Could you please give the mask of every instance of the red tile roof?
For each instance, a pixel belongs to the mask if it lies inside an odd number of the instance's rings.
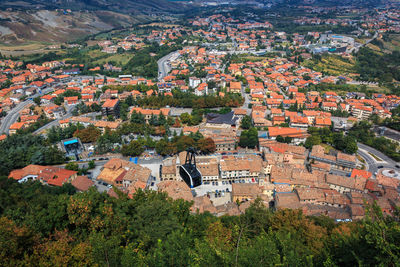
[[[112,108],[116,106],[119,100],[117,99],[107,99],[104,103],[102,107],[108,108]]]
[[[87,191],[90,187],[94,185],[94,182],[86,176],[77,176],[71,183],[77,190],[82,191]]]

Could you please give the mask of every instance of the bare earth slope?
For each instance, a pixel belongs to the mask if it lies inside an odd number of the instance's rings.
[[[161,14],[172,12],[176,13],[183,10],[183,5],[165,0],[22,0],[18,1],[6,0],[0,0],[0,44],[23,44],[28,41],[53,43],[56,42],[62,42],[75,39],[85,35],[146,21],[150,17],[147,15]]]
[[[18,1],[8,0],[0,0],[0,5],[3,9],[8,7],[21,9],[20,8],[30,9],[34,8],[43,9],[60,9],[83,10],[109,10],[121,13],[132,13],[155,12],[166,12],[177,11],[183,7],[178,3],[165,0],[22,0]]]
[[[61,11],[40,10],[30,11],[0,11],[0,43],[5,44],[21,44],[27,41],[56,43],[78,38],[83,36],[118,27],[127,26],[141,21],[136,17],[109,11],[98,11],[82,12],[74,11],[71,13],[65,13]]]

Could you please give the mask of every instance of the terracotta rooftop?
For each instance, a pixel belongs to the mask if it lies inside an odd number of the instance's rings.
[[[295,193],[277,193],[275,196],[275,204],[277,209],[282,209],[286,208],[293,209],[297,209],[301,208],[301,205],[299,201],[298,195]]]
[[[94,185],[94,182],[86,176],[78,176],[73,180],[72,179],[71,184],[79,191],[87,191],[90,187]]]
[[[47,166],[33,165],[32,164],[20,169],[18,169],[11,171],[8,177],[17,180],[19,180],[28,175],[39,175],[40,171],[46,168],[47,168]]]
[[[232,195],[235,196],[251,196],[255,198],[256,197],[260,194],[261,194],[261,190],[258,184],[246,183],[236,183],[232,184]]]
[[[285,137],[300,138],[304,138],[308,136],[309,134],[305,131],[307,130],[297,128],[277,127],[269,127],[268,129],[270,138],[271,137],[276,137],[280,135],[280,136]]]
[[[185,182],[179,181],[161,181],[161,182],[157,184],[157,186],[159,190],[167,193],[171,198],[175,200],[178,199],[182,199],[187,201],[191,201],[193,200],[193,196],[190,189]]]
[[[117,99],[108,99],[103,103],[102,107],[107,108],[114,108],[119,102],[119,100]]]

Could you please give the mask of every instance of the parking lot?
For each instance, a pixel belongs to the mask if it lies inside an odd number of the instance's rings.
[[[232,192],[232,182],[224,181],[213,182],[209,182],[205,181],[201,186],[197,187],[194,189],[196,193],[197,196],[201,196],[205,195],[209,193],[215,194],[216,193],[220,196],[222,196],[222,193]],[[258,179],[240,179],[242,180],[237,180],[236,183],[258,183]]]

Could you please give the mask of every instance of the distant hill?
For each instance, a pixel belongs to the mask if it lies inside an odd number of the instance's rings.
[[[176,2],[172,2],[165,0],[22,0],[18,1],[8,0],[0,0],[0,44],[22,44],[27,41],[55,43],[69,41],[90,34],[115,28],[127,26],[137,23],[145,22],[150,19],[149,15],[171,13],[177,13],[184,10],[184,5]]]
[[[23,0],[19,1],[5,0],[0,0],[0,8],[3,9],[7,8],[24,9],[67,9],[83,11],[84,10],[109,10],[124,13],[135,13],[158,12],[171,12],[179,10],[182,10],[183,6],[178,2],[173,2],[165,0]]]
[[[389,1],[385,0],[281,0],[281,2],[282,2],[293,5],[304,5],[325,6],[356,6],[369,7],[378,6],[383,4]],[[262,2],[267,0],[260,0]]]
[[[0,10],[0,44],[11,45],[23,44],[29,41],[37,42],[56,43],[64,42],[74,40],[80,37],[116,28],[129,26],[135,23],[146,22],[150,17],[142,15],[132,16],[111,11],[91,11],[87,12],[73,11],[70,13],[65,13],[61,11],[40,9],[31,11],[25,10]]]

